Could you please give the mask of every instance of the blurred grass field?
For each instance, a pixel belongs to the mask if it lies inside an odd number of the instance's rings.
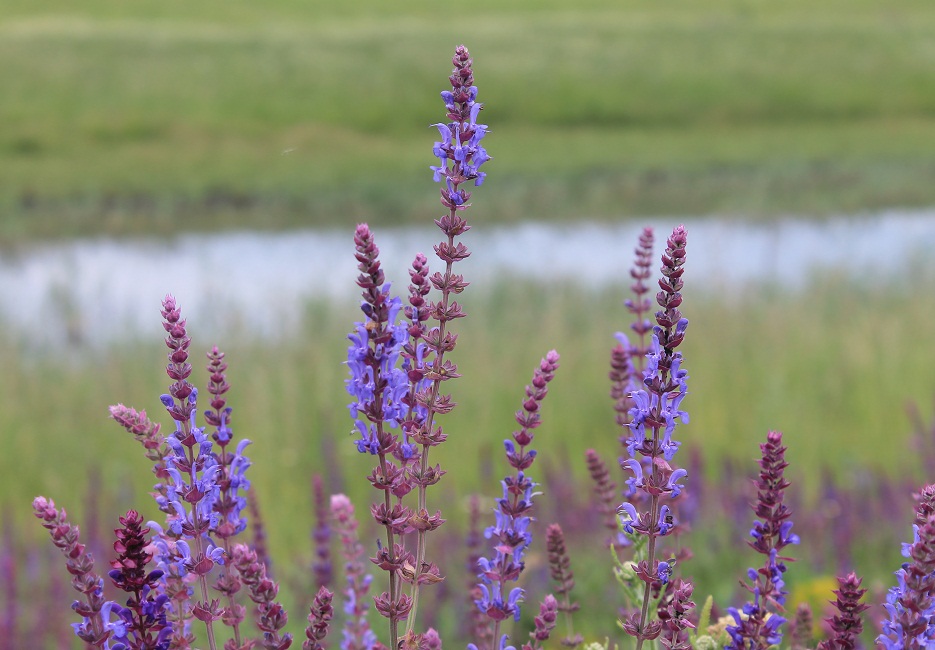
[[[935,203],[935,46],[935,9],[928,0],[792,2],[591,0],[573,6],[557,1],[473,2],[465,10],[426,1],[297,2],[101,0],[83,2],[4,0],[0,4],[0,168],[0,239],[7,241],[98,232],[160,234],[184,229],[261,228],[348,224],[367,219],[393,224],[435,216],[437,203],[427,170],[434,133],[426,126],[443,118],[438,92],[445,87],[453,46],[464,41],[473,52],[485,119],[491,125],[489,202],[479,221],[713,212],[749,218],[793,212],[815,214]]]

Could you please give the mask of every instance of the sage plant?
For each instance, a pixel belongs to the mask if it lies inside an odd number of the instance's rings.
[[[465,315],[454,297],[468,287],[462,276],[453,272],[453,265],[470,255],[465,245],[455,240],[471,228],[461,216],[471,195],[464,187],[469,180],[480,186],[486,176],[479,168],[490,158],[480,144],[488,127],[476,121],[482,106],[476,99],[471,58],[467,49],[460,45],[455,52],[450,91],[441,92],[449,122],[434,124],[442,138],[432,148],[440,164],[432,167],[434,181],[442,183],[441,202],[449,211],[435,222],[447,238],[433,248],[446,270],[429,275],[426,257],[417,254],[410,272],[409,303],[404,312],[408,322],[398,320],[402,307],[401,299],[392,296],[379,261],[379,250],[367,224],[360,224],[354,236],[364,317],[350,336],[347,364],[351,375],[346,388],[354,399],[350,407],[360,438],[355,442],[359,451],[377,456],[378,465],[368,478],[373,486],[383,493],[383,501],[371,507],[372,516],[385,531],[385,546],[381,544],[372,561],[388,573],[388,590],[376,598],[376,609],[389,620],[391,648],[399,646],[400,623],[406,622],[405,645],[415,648],[421,642],[414,629],[422,586],[443,580],[436,565],[426,559],[426,535],[444,524],[440,511],[428,512],[427,488],[439,482],[445,471],[430,463],[430,450],[447,439],[435,416],[450,412],[456,406],[450,395],[442,392],[442,383],[458,377],[457,366],[445,357],[455,348],[456,338],[448,323]],[[404,534],[415,532],[415,553],[405,547]],[[414,489],[417,497],[412,509],[402,501]],[[437,301],[426,300],[431,286],[440,293]],[[410,594],[403,593],[403,582],[411,586]],[[438,324],[430,328],[424,324],[430,319]]]
[[[683,342],[688,323],[678,308],[682,301],[681,290],[687,235],[683,226],[673,229],[662,257],[660,289],[655,298],[661,309],[654,314],[656,320],[642,381],[643,387],[630,395],[634,405],[630,410],[629,435],[624,441],[630,458],[621,461],[621,466],[629,469],[632,475],[628,482],[634,489],[645,494],[640,510],[633,501],[624,502],[619,508],[624,528],[629,535],[640,535],[646,538],[646,557],[633,565],[633,572],[643,584],[641,609],[626,617],[621,624],[626,633],[636,638],[636,649],[640,649],[645,641],[657,638],[664,628],[659,620],[649,620],[651,594],[667,583],[673,569],[674,561],[659,561],[657,539],[670,533],[676,525],[675,515],[664,499],[676,498],[684,486],[679,483],[688,473],[671,465],[680,444],[674,436],[677,423],[688,421],[688,414],[679,407],[687,392],[687,372],[681,368],[682,354],[674,350]]]
[[[908,559],[896,573],[897,585],[888,591],[884,606],[888,615],[884,621],[882,634],[877,637],[877,644],[889,650],[928,648],[935,642],[935,627],[932,623],[932,618],[935,613],[935,485],[928,485],[918,494],[913,533],[914,541],[910,544],[904,544],[902,554]]]
[[[478,576],[481,596],[476,602],[477,607],[493,621],[493,640],[499,639],[499,647],[504,648],[508,636],[500,634],[502,622],[511,618],[518,621],[520,617],[520,605],[525,595],[521,587],[510,587],[509,583],[517,581],[525,566],[524,555],[532,540],[530,528],[532,503],[537,485],[525,472],[534,462],[537,452],[527,448],[534,440],[534,431],[541,423],[540,406],[547,393],[547,386],[558,368],[559,354],[553,349],[541,361],[534,373],[531,385],[526,387],[526,397],[520,410],[516,412],[515,419],[521,428],[512,434],[513,439],[503,441],[507,459],[514,472],[500,483],[503,491],[495,512],[495,525],[487,528],[485,536],[494,541],[494,554],[489,558],[481,558],[478,563],[481,570]],[[476,644],[469,644],[469,648],[477,650]]]
[[[787,545],[800,543],[799,537],[792,532],[791,510],[783,501],[784,492],[790,484],[784,476],[786,447],[782,445],[782,432],[769,431],[766,443],[760,445],[762,454],[759,477],[756,483],[758,497],[753,509],[758,518],[749,534],[754,540],[747,542],[753,549],[765,556],[764,567],[747,570],[748,581],[741,581],[741,585],[753,595],[753,600],[745,604],[741,610],[732,607],[727,609],[736,623],[725,628],[731,639],[730,649],[764,650],[782,641],[781,625],[787,621],[780,613],[787,597],[783,575],[787,568],[785,562],[792,560],[780,554]]]

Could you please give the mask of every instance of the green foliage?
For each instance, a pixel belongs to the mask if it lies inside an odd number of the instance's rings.
[[[428,173],[433,134],[426,126],[442,118],[440,100],[452,49],[461,38],[470,40],[487,121],[496,133],[483,220],[617,216],[624,214],[724,212],[730,214],[855,211],[879,206],[932,204],[935,155],[927,144],[935,138],[935,68],[930,43],[935,15],[928,0],[764,3],[747,0],[616,2],[482,2],[472,4],[469,32],[459,29],[448,5],[421,1],[344,3],[234,0],[228,3],[97,0],[82,3],[6,0],[0,16],[0,166],[0,239],[101,232],[174,233],[182,223],[191,228],[345,225],[364,218],[402,223],[434,217],[437,203]]]

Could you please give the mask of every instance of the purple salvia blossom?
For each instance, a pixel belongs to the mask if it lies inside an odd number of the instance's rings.
[[[312,540],[316,558],[312,565],[312,570],[315,580],[315,588],[330,587],[333,577],[331,557],[331,531],[329,523],[329,516],[328,499],[326,498],[322,477],[316,473],[312,478],[312,487],[315,525],[312,534]]]
[[[433,124],[439,131],[442,140],[434,144],[433,153],[439,159],[440,165],[431,167],[434,181],[444,183],[446,187],[441,190],[442,203],[452,211],[464,209],[471,195],[458,187],[471,179],[479,187],[487,175],[478,168],[491,159],[480,142],[488,131],[487,125],[477,123],[477,118],[484,105],[476,102],[477,88],[474,84],[472,60],[466,47],[461,45],[456,48],[452,61],[454,69],[449,79],[452,89],[441,93],[450,122]]]
[[[646,336],[652,329],[650,321],[646,317],[651,309],[651,302],[648,296],[649,288],[645,283],[651,276],[651,272],[654,236],[652,228],[647,227],[640,233],[638,246],[635,250],[636,259],[629,273],[634,282],[630,287],[634,297],[625,301],[625,305],[634,318],[633,322],[630,327],[637,337],[639,343],[631,349],[633,358],[639,372],[643,370],[643,361],[650,350],[646,344]]]
[[[163,571],[157,568],[147,573],[145,566],[151,562],[152,556],[147,549],[148,544],[147,535],[151,529],[143,527],[143,520],[137,511],[131,510],[118,520],[123,528],[115,530],[117,540],[114,544],[114,549],[117,553],[117,559],[111,562],[112,569],[108,574],[115,586],[129,594],[125,607],[114,604],[112,609],[123,623],[123,635],[115,635],[112,650],[168,650],[171,640],[171,625],[167,621],[167,609],[169,598],[164,591],[159,589]]]
[[[166,467],[166,458],[173,454],[160,430],[160,425],[151,421],[148,417],[145,410],[139,411],[121,404],[109,407],[110,417],[120,424],[140,442],[145,450],[145,455],[153,464],[153,472],[159,482],[154,487],[153,497],[158,501],[160,497],[165,501],[167,488],[166,482],[169,477]]]
[[[235,544],[232,550],[230,561],[247,587],[251,598],[257,606],[256,617],[257,626],[264,633],[260,646],[267,650],[285,650],[292,645],[292,634],[280,634],[288,620],[288,615],[280,603],[276,601],[279,587],[276,582],[267,577],[265,565],[258,559],[256,552],[243,544]]]
[[[817,650],[855,650],[860,635],[863,629],[860,614],[870,606],[859,602],[867,590],[860,588],[862,580],[852,572],[843,577],[838,577],[839,588],[833,592],[837,599],[833,602],[839,613],[825,620],[830,624],[833,637],[818,644]]]
[[[205,410],[204,419],[214,430],[211,436],[219,450],[214,454],[218,468],[217,485],[219,489],[219,496],[213,507],[220,520],[213,532],[219,540],[225,555],[229,556],[231,551],[231,539],[247,529],[247,521],[243,514],[247,504],[245,494],[250,488],[250,482],[244,475],[251,462],[242,452],[251,440],[243,439],[237,443],[233,452],[227,448],[233,440],[233,432],[230,426],[232,409],[226,405],[225,395],[230,388],[225,375],[228,367],[224,360],[225,355],[215,345],[207,355],[208,363],[206,368],[209,374],[208,391],[211,395],[210,409]],[[245,617],[245,608],[236,602],[235,596],[241,587],[240,579],[231,571],[224,568],[213,587],[226,598],[226,605],[220,612],[220,619],[225,626],[232,627],[234,647],[238,648],[242,646],[240,626]]]
[[[435,422],[435,415],[449,413],[456,406],[450,395],[441,392],[441,383],[458,377],[457,366],[444,356],[455,349],[456,336],[448,330],[448,323],[465,315],[454,296],[462,293],[468,285],[461,274],[453,274],[453,266],[470,255],[466,246],[454,240],[471,228],[459,214],[469,206],[470,194],[460,186],[471,180],[479,187],[487,174],[478,170],[490,158],[480,142],[487,133],[487,126],[476,122],[483,105],[476,101],[478,89],[474,85],[473,62],[466,47],[459,45],[451,62],[455,66],[449,78],[451,90],[441,92],[449,122],[436,124],[442,140],[433,145],[433,154],[439,158],[440,165],[432,168],[435,181],[445,184],[440,190],[442,203],[449,212],[435,222],[447,239],[434,246],[435,253],[445,265],[444,273],[436,272],[429,278],[432,285],[441,294],[440,299],[424,306],[438,325],[419,334],[433,357],[421,376],[429,382],[413,398],[426,411],[420,426],[413,428],[412,439],[422,447],[419,465],[408,469],[410,480],[418,486],[418,503],[410,523],[418,533],[411,593],[412,611],[409,617],[406,634],[412,637],[422,585],[440,582],[442,578],[436,564],[426,560],[426,534],[438,528],[444,522],[439,511],[430,516],[426,496],[427,487],[438,482],[444,472],[429,463],[430,449],[444,442],[446,435]],[[424,297],[423,286],[412,273],[413,287],[409,292]],[[418,257],[412,268],[422,275]]]
[[[439,633],[433,628],[429,628],[423,636],[424,650],[442,650],[442,642]]]
[[[536,485],[525,473],[534,462],[537,451],[525,449],[532,443],[534,436],[533,430],[541,424],[540,405],[547,393],[547,387],[558,367],[559,355],[552,349],[541,362],[534,373],[531,385],[526,387],[526,395],[522,409],[514,416],[521,429],[512,433],[513,439],[504,441],[508,462],[516,472],[502,481],[503,497],[498,500],[495,512],[496,523],[485,531],[485,536],[495,541],[493,558],[483,558],[479,561],[481,598],[476,601],[477,606],[494,622],[493,639],[499,638],[501,647],[506,643],[505,636],[500,638],[501,621],[512,618],[518,621],[520,617],[520,604],[524,596],[524,590],[518,587],[509,589],[508,583],[517,581],[525,566],[524,555],[532,539],[530,530],[532,502]],[[468,648],[477,649],[473,643]]]
[[[524,643],[521,650],[540,650],[545,642],[548,641],[557,623],[557,618],[560,607],[556,599],[552,594],[548,594],[541,603],[539,613],[534,620],[534,630],[529,634],[531,642]]]
[[[781,432],[769,431],[766,443],[760,445],[762,454],[759,477],[756,482],[757,498],[754,510],[758,518],[750,532],[753,541],[748,542],[751,547],[766,557],[765,565],[759,569],[748,569],[748,582],[740,582],[753,596],[753,600],[743,606],[742,613],[735,608],[727,608],[737,624],[727,626],[726,630],[732,639],[730,647],[735,649],[764,650],[770,646],[779,644],[782,638],[781,626],[787,620],[779,615],[787,595],[784,585],[785,562],[792,560],[780,554],[787,545],[800,543],[798,536],[792,533],[791,510],[783,501],[783,493],[790,484],[784,477],[784,471],[787,466]]]
[[[201,601],[195,603],[191,613],[206,624],[209,649],[217,650],[212,622],[222,617],[218,601],[208,601],[207,575],[215,564],[223,564],[225,552],[223,548],[215,547],[207,534],[216,530],[221,521],[215,506],[220,497],[220,467],[212,449],[212,440],[195,424],[198,391],[188,381],[192,368],[187,358],[191,340],[186,333],[186,323],[173,297],[168,294],[163,301],[162,315],[167,336],[164,343],[169,348],[167,374],[174,381],[169,387],[169,394],[162,395],[160,399],[176,423],[176,430],[165,439],[173,453],[165,458],[169,480],[164,501],[156,500],[162,510],[168,512],[166,533],[176,539],[175,549],[186,569],[195,575],[200,587]],[[192,550],[185,540],[190,540],[195,544]]]
[[[332,605],[333,594],[324,586],[320,586],[313,603],[310,608],[306,630],[306,640],[303,644],[303,650],[324,650],[327,646],[325,642],[334,611]]]
[[[113,603],[104,600],[103,589],[103,579],[94,572],[94,563],[92,555],[85,551],[85,546],[79,540],[79,528],[68,522],[65,510],[57,510],[53,501],[39,495],[33,502],[33,514],[42,521],[42,525],[49,531],[53,543],[64,554],[68,571],[72,576],[72,587],[83,595],[83,600],[75,600],[71,608],[83,619],[81,623],[73,624],[75,634],[89,646],[108,648],[108,640],[115,631],[114,626],[109,623],[109,614]]]
[[[897,585],[888,591],[885,605],[887,617],[883,622],[882,633],[876,640],[878,645],[891,650],[927,648],[935,641],[935,627],[930,623],[935,612],[935,485],[928,485],[916,497],[917,501],[915,521],[913,525],[914,539],[913,544],[903,544],[903,556],[909,558],[896,573]]]
[[[413,599],[401,592],[403,576],[401,571],[406,565],[413,566],[411,555],[397,540],[410,529],[411,510],[401,503],[401,497],[411,489],[404,469],[393,462],[392,458],[399,445],[399,435],[391,432],[390,428],[399,427],[407,412],[403,399],[408,393],[409,377],[397,364],[402,346],[408,339],[406,323],[395,324],[402,305],[400,299],[391,297],[379,259],[379,251],[368,226],[363,223],[357,227],[354,238],[359,273],[356,284],[363,290],[361,308],[367,320],[357,324],[356,331],[347,337],[351,340],[347,363],[351,376],[346,389],[356,400],[349,406],[361,438],[356,442],[358,451],[378,456],[378,464],[368,477],[373,487],[383,493],[382,502],[372,504],[371,513],[375,520],[385,531],[386,546],[380,544],[376,556],[370,559],[388,573],[388,590],[376,598],[376,610],[389,620],[391,647],[398,648],[398,626],[409,614]]]
[[[376,644],[376,637],[371,629],[367,619],[368,603],[368,590],[373,577],[366,573],[363,561],[365,551],[358,538],[358,523],[354,513],[354,506],[345,494],[332,495],[330,504],[331,514],[340,543],[341,552],[345,561],[344,568],[346,587],[344,591],[344,612],[346,617],[342,631],[343,635],[341,650],[372,650]]]
[[[633,404],[630,410],[629,436],[624,440],[630,459],[621,459],[621,466],[632,473],[627,483],[637,497],[621,505],[619,511],[624,517],[622,524],[628,533],[648,536],[647,558],[634,565],[636,575],[645,583],[641,610],[628,616],[622,623],[625,631],[637,639],[637,650],[641,648],[644,641],[656,638],[662,631],[661,621],[648,621],[649,601],[653,590],[666,583],[672,570],[672,562],[660,562],[657,556],[657,539],[672,532],[677,524],[672,508],[660,500],[676,498],[684,486],[679,483],[688,473],[670,464],[680,444],[674,437],[677,422],[688,422],[688,415],[679,407],[687,392],[687,372],[681,368],[682,354],[675,350],[683,341],[688,322],[680,313],[683,266],[685,262],[687,234],[683,226],[677,226],[668,239],[666,250],[662,256],[660,287],[656,300],[661,309],[654,314],[656,320],[642,381],[642,388],[630,394]]]

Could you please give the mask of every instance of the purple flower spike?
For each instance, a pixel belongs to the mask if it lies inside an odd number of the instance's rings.
[[[526,387],[526,396],[521,410],[514,416],[521,428],[513,433],[513,441],[506,441],[507,459],[516,472],[502,481],[503,495],[495,512],[495,525],[485,530],[485,537],[494,540],[495,555],[491,558],[481,558],[478,563],[482,571],[478,575],[481,595],[475,602],[480,611],[492,620],[494,625],[493,638],[498,638],[502,621],[512,618],[518,621],[524,593],[521,588],[512,588],[507,595],[507,583],[517,581],[524,568],[524,554],[532,539],[529,528],[532,519],[530,515],[536,484],[525,473],[535,460],[535,454],[526,448],[534,439],[533,430],[541,424],[540,406],[547,393],[547,385],[553,378],[558,367],[559,355],[553,350],[548,353],[534,373],[531,385]]]
[[[935,638],[935,627],[930,623],[935,612],[935,514],[932,507],[935,494],[935,485],[928,485],[917,496],[916,516],[914,526],[914,542],[904,548],[903,554],[908,560],[896,573],[898,584],[887,592],[885,607],[888,616],[883,622],[883,633],[876,638],[877,644],[889,650],[901,650],[905,648],[928,648]]]
[[[463,183],[473,179],[475,186],[480,186],[487,175],[478,169],[491,158],[480,143],[489,130],[487,125],[476,122],[483,105],[476,102],[477,88],[473,84],[472,58],[464,45],[457,47],[452,62],[455,67],[449,79],[452,85],[452,91],[442,91],[441,96],[447,110],[447,117],[452,122],[434,124],[440,135],[440,141],[433,144],[433,154],[440,159],[440,165],[431,167],[434,182],[446,181],[446,187],[442,189],[442,204],[453,211],[463,209],[471,195],[458,187]]]
[[[787,594],[784,585],[785,562],[792,560],[779,554],[786,545],[799,543],[798,536],[791,534],[791,510],[783,501],[784,491],[790,484],[784,477],[786,447],[782,446],[782,433],[770,430],[765,444],[761,444],[760,474],[756,484],[758,492],[754,509],[758,519],[750,533],[754,540],[747,543],[766,558],[765,565],[758,570],[750,569],[748,573],[750,582],[741,583],[753,596],[753,600],[743,606],[742,613],[735,608],[728,608],[737,625],[728,625],[726,629],[731,638],[730,648],[758,650],[780,643],[782,638],[781,625],[786,621],[778,612],[782,610]]]
[[[668,583],[672,564],[658,561],[658,548],[654,538],[670,535],[678,528],[671,505],[662,503],[662,498],[671,502],[680,496],[684,487],[680,482],[688,473],[671,465],[680,445],[675,436],[677,425],[688,422],[688,414],[680,408],[687,393],[687,372],[683,370],[681,353],[675,350],[684,339],[688,323],[679,310],[687,235],[683,226],[673,229],[662,257],[661,275],[656,301],[660,308],[655,315],[656,321],[648,347],[644,339],[651,329],[643,316],[649,309],[647,278],[652,246],[652,230],[644,229],[637,252],[637,263],[631,273],[635,298],[625,304],[637,320],[632,329],[641,343],[633,346],[623,334],[616,335],[620,343],[611,353],[612,396],[615,400],[616,422],[629,430],[621,439],[630,458],[620,458],[620,466],[629,473],[625,495],[628,501],[617,510],[626,516],[622,524],[627,534],[649,536],[648,557],[640,562],[636,575],[645,583],[640,611],[634,612],[621,621],[624,630],[637,639],[636,649],[640,650],[644,641],[657,638],[663,628],[661,621],[647,621],[650,595]],[[642,373],[637,373],[635,362],[641,358]],[[644,567],[662,567],[659,571]]]

